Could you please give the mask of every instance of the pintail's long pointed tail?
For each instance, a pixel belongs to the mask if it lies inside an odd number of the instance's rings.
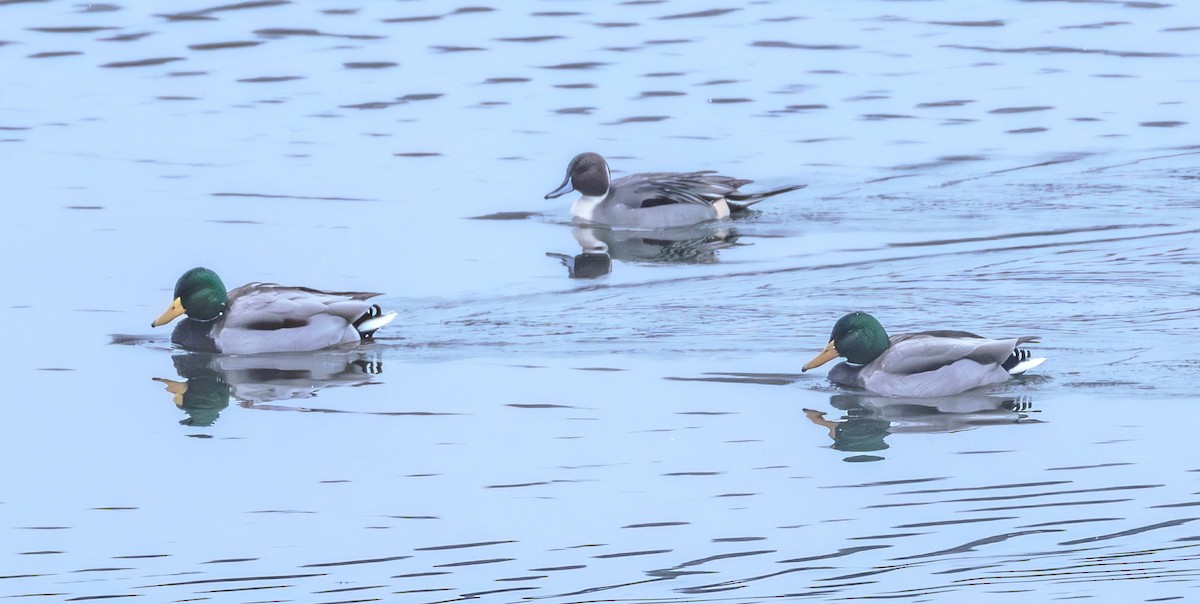
[[[725,197],[731,206],[736,205],[745,208],[755,204],[769,197],[801,189],[808,186],[805,184],[799,184],[761,192],[749,193],[738,191],[734,191]]]

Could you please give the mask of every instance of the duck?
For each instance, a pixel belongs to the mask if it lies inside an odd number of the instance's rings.
[[[358,343],[371,339],[376,331],[396,318],[396,312],[383,312],[380,307],[366,300],[383,294],[367,292],[337,292],[259,282],[249,283],[228,292],[219,276],[211,269],[196,267],[185,272],[176,282],[173,300],[166,311],[150,325],[157,327],[168,324],[181,316],[186,315],[172,333],[171,342],[190,351],[226,354],[246,354],[292,352],[305,352]]]
[[[1043,363],[1047,359],[1033,355],[1020,345],[1037,342],[1035,335],[1001,339],[988,339],[970,332],[943,330],[899,334],[889,337],[882,324],[867,312],[857,311],[843,316],[833,327],[828,345],[801,369],[805,372],[840,357],[848,359],[829,370],[828,379],[835,384],[883,396],[928,397],[952,396],[980,387],[1002,383]]]
[[[751,206],[769,197],[804,188],[804,184],[788,186],[756,193],[741,192],[739,188],[754,181],[723,176],[712,171],[636,173],[612,180],[610,166],[601,154],[587,151],[574,157],[568,164],[564,181],[559,187],[545,195],[545,199],[556,198],[576,190],[582,196],[572,203],[570,213],[575,220],[585,223],[624,228],[657,229],[684,227],[714,220],[719,220],[746,214]]]

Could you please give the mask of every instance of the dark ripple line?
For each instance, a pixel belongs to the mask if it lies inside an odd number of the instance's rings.
[[[711,17],[719,16],[742,10],[739,8],[726,8],[724,9],[712,9],[688,13],[685,13],[656,17],[660,20],[672,20]]]
[[[188,46],[189,50],[203,51],[207,51],[225,49],[251,47],[261,45],[265,42],[262,41],[234,41],[230,42],[209,43],[193,44]]]
[[[992,48],[988,47],[951,44],[939,47],[969,50],[973,50],[992,53],[1024,53],[1047,54],[1096,54],[1110,56],[1137,58],[1177,58],[1183,56],[1177,53],[1128,51],[1115,51],[1100,49],[1081,48],[1058,46],[1048,46],[1009,48]]]
[[[76,56],[84,54],[78,51],[58,51],[56,52],[42,52],[29,55],[26,57],[32,59],[51,58],[55,58],[69,56]]]
[[[553,35],[543,35],[539,36],[513,37],[496,38],[495,41],[526,43],[535,43],[559,39],[563,39],[565,36]]]
[[[1127,499],[1093,500],[1041,504],[1020,506],[1007,506],[984,508],[978,508],[962,511],[969,512],[989,512],[1058,507],[1066,507],[1088,505],[1098,505],[1103,504],[1128,502],[1134,500],[1126,498]]]
[[[612,122],[607,122],[601,125],[619,125],[635,123],[640,123],[657,122],[671,119],[670,116],[634,116],[625,118]]]
[[[1079,581],[1075,580],[1062,580],[1062,577],[1073,575],[1094,575],[1098,573],[1112,574],[1129,572],[1130,562],[1125,561],[1115,562],[1096,562],[1072,566],[1062,566],[1039,569],[1031,571],[1009,571],[1005,574],[986,575],[964,579],[954,581],[963,585],[979,585],[994,584],[997,580],[1012,579],[1020,580],[1027,579],[1036,579],[1066,583]],[[1137,562],[1144,565],[1178,562],[1185,560],[1193,560],[1194,556],[1181,559],[1177,558],[1157,559]],[[1196,571],[1180,570],[1182,571],[1157,571],[1164,574]],[[1117,566],[1111,569],[1100,568],[1108,566]]]
[[[858,579],[887,573],[905,569],[915,566],[914,564],[883,566],[864,571],[820,579],[817,581],[844,581],[852,579]],[[846,585],[862,585],[871,583],[873,582],[860,582],[851,584],[843,584]]]
[[[868,546],[862,546],[846,548],[842,548],[833,553],[815,556],[788,559],[777,561],[777,563],[781,564],[807,562],[842,557],[861,552],[892,547],[891,545],[872,545]]]
[[[749,46],[767,48],[777,48],[807,50],[850,50],[859,48],[859,46],[853,45],[825,44],[821,45],[801,44],[783,41],[755,41]]]
[[[434,546],[415,548],[414,551],[438,551],[460,549],[480,547],[513,543],[517,542],[513,540],[501,540],[497,541],[490,541],[459,544]]]
[[[930,21],[929,24],[946,26],[969,27],[1001,27],[1005,26],[1005,21],[997,19],[992,20],[982,21]]]
[[[685,562],[678,564],[669,570],[674,570],[707,564],[714,561],[776,553],[778,550],[752,550],[754,551],[734,552],[714,555]]]
[[[310,36],[313,37],[332,37],[359,40],[377,40],[386,39],[386,36],[355,34],[332,34],[309,28],[265,28],[253,31],[253,33],[266,37]]]
[[[420,572],[397,575],[391,576],[390,578],[404,579],[407,578],[418,578],[434,576],[438,576],[452,574],[450,571],[428,571],[424,572]]]
[[[1041,529],[1037,530],[1019,531],[1010,533],[1006,533],[969,542],[959,546],[938,551],[895,558],[892,560],[911,560],[953,554],[964,553],[974,551],[976,547],[1007,541],[1012,538],[1029,535],[1063,531],[1060,529]]]
[[[360,61],[358,62],[347,62],[343,63],[343,66],[348,69],[383,69],[398,66],[398,63],[387,61]]]
[[[411,556],[403,555],[397,556],[369,559],[333,562],[306,564],[299,568],[316,568],[342,566],[388,562],[411,558]]]
[[[566,63],[553,65],[541,66],[542,69],[561,70],[588,70],[608,65],[608,63],[600,62],[576,62],[572,63]]]
[[[434,565],[434,568],[447,568],[482,565],[500,563],[516,560],[513,558],[494,558],[490,559],[484,559],[447,563]]]
[[[42,33],[93,33],[101,31],[120,29],[116,27],[88,26],[70,26],[66,27],[38,27],[26,28],[27,30]]]
[[[661,549],[657,550],[644,550],[595,555],[591,557],[598,559],[607,559],[631,557],[669,553],[674,550],[669,549]]]
[[[1061,484],[1068,484],[1073,481],[1064,480],[1062,481],[1048,481],[1024,483],[1016,483],[1003,485],[972,487],[963,487],[943,489],[933,489],[897,492],[893,495],[930,494],[953,492],[974,491],[1015,488],[1022,488],[1046,486],[1051,486]]]
[[[424,15],[420,16],[399,17],[383,19],[382,22],[387,23],[413,23],[433,21],[441,19],[443,15]]]
[[[221,5],[195,11],[189,11],[189,14],[208,14],[226,11],[241,10],[279,6],[291,4],[291,0],[249,0],[249,1],[225,5]]]
[[[948,479],[946,477],[932,477],[928,478],[908,479],[902,479],[886,481],[881,481],[848,485],[838,485],[819,487],[832,489],[837,488],[863,488],[883,486],[890,486],[904,484],[908,484],[939,481]]]
[[[1023,107],[1007,107],[995,109],[988,112],[994,114],[1017,114],[1024,113],[1045,111],[1055,109],[1051,106],[1027,106]]]
[[[1093,469],[1133,465],[1131,462],[1116,462],[1112,463],[1108,463],[1089,465],[1047,468],[1046,471],[1074,470],[1087,469]]]
[[[1124,520],[1124,518],[1112,517],[1103,517],[1099,518],[1079,519],[1068,520],[1051,521],[1027,525],[1018,526],[1017,528],[1035,528],[1047,526],[1058,526],[1075,524]]]
[[[725,591],[742,587],[751,582],[772,578],[797,572],[802,572],[818,570],[828,570],[833,567],[795,567],[761,575],[690,587],[677,590],[681,593],[710,593],[714,591]],[[830,592],[819,592],[811,593],[805,592],[805,596],[817,596]]]
[[[892,528],[921,528],[939,526],[965,524],[984,522],[989,522],[1003,520],[1009,520],[1019,518],[1015,516],[1004,516],[998,517],[977,518],[954,520],[936,521],[906,524],[897,525]]]
[[[103,68],[128,68],[148,66],[155,66],[173,62],[182,61],[187,60],[182,57],[160,57],[140,60],[112,62],[100,65]]]
[[[339,593],[386,588],[389,586],[383,585],[372,585],[370,586],[351,587],[323,590],[312,592],[316,594]]]
[[[608,585],[599,586],[576,591],[557,594],[550,594],[543,596],[528,596],[527,599],[550,599],[570,597],[629,587],[651,583],[661,582],[670,578],[652,578],[647,579]]]
[[[1162,228],[1174,226],[1170,224],[1152,223],[1150,224],[1110,225],[1038,231],[1021,232],[990,236],[935,240],[920,242],[905,242],[888,244],[888,247],[900,248],[932,246],[990,241],[996,241],[1019,238],[1061,235],[1089,232],[1098,232],[1114,230],[1145,228]]]
[[[82,596],[63,600],[67,602],[84,601],[110,599],[140,597],[140,594],[119,594],[115,595]]]
[[[242,197],[272,199],[293,199],[308,200],[331,201],[375,201],[371,199],[325,196],[304,196],[273,194],[249,193],[227,192],[210,193],[210,195],[216,197]]]
[[[1166,521],[1129,530],[1086,538],[1068,541],[1060,542],[1059,545],[1067,546],[1106,540],[1127,536],[1134,535],[1148,531],[1177,526],[1197,520],[1197,518],[1185,518],[1170,521]]]
[[[327,576],[327,573],[310,573],[308,574],[278,575],[266,576],[241,577],[218,579],[207,579],[155,584],[134,587],[136,589],[143,589],[161,587],[172,587],[230,582],[259,581],[293,579]]]
[[[538,587],[527,586],[525,587],[519,587],[498,589],[460,594],[462,599],[475,599],[484,595],[522,591],[542,589]]]
[[[689,525],[691,522],[655,522],[651,523],[647,523],[633,524],[622,526],[621,529],[638,528],[652,528],[669,527]]]
[[[1000,501],[1023,499],[1041,497],[1090,493],[1157,488],[1165,486],[1161,484],[1156,484],[1152,485],[1133,485],[1119,486],[1085,489],[1065,490],[1002,496],[954,499],[941,501],[945,503]]]
[[[305,78],[302,76],[262,76],[257,77],[238,79],[237,82],[244,83],[274,83],[299,80]]]
[[[216,589],[196,592],[203,594],[232,593],[267,590],[274,589],[285,589],[294,586],[289,584],[283,584],[279,585],[269,585],[246,587]]]
[[[1171,159],[1173,158],[1200,154],[1200,151],[1189,151],[1189,152],[1167,155],[1149,157],[1114,165],[1097,167],[1085,171],[1084,173],[1097,173],[1114,168],[1125,167],[1131,165],[1135,165],[1142,162],[1163,159]]]
[[[710,377],[689,378],[672,376],[666,376],[661,379],[672,381],[697,382],[729,383],[769,385],[777,386],[788,385],[805,378],[800,374],[768,373],[728,372],[710,372],[703,375]]]
[[[999,170],[995,170],[981,175],[948,181],[942,184],[941,187],[947,187],[992,176],[999,175],[1022,170],[1057,165],[1081,160],[1090,154],[1080,153],[1060,158],[1036,163]]]
[[[1043,579],[1047,581],[1052,581],[1057,584],[1085,583],[1092,584],[1102,581],[1124,581],[1154,579],[1173,579],[1180,581],[1177,577],[1184,576],[1193,576],[1200,575],[1200,572],[1185,569],[1171,570],[1139,569],[1117,569],[1100,571],[1104,576],[1093,576],[1089,573],[1074,573],[1088,575],[1075,578],[1062,578],[1054,577]],[[1147,602],[1162,601],[1176,598],[1162,598],[1157,600],[1146,600]],[[1138,571],[1135,575],[1133,571]]]

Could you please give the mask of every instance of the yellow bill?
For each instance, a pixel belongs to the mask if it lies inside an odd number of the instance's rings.
[[[183,403],[183,398],[188,389],[188,384],[185,382],[176,381],[163,378],[151,378],[154,380],[164,384],[167,391],[173,394],[173,402],[178,407],[182,407]]]
[[[176,298],[165,312],[158,318],[152,322],[152,327],[158,327],[167,324],[187,311],[184,307],[180,298]]]
[[[820,366],[840,356],[833,341],[830,341],[828,345],[815,357],[802,367],[802,371],[806,371]]]

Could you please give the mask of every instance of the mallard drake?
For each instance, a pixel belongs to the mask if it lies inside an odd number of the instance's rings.
[[[738,188],[753,181],[719,175],[712,171],[681,173],[662,172],[633,174],[613,180],[607,161],[600,154],[588,152],[577,155],[569,163],[563,183],[544,198],[552,199],[577,190],[582,196],[571,205],[571,214],[575,219],[587,223],[629,228],[658,229],[687,226],[747,212],[750,206],[768,197],[799,189],[807,185],[794,185],[757,193],[744,193]]]
[[[844,357],[848,360],[837,365],[829,372],[828,379],[838,385],[862,389],[876,394],[888,396],[929,397],[950,396],[975,388],[1003,382],[1044,362],[1045,358],[1033,358],[1028,351],[1017,346],[1037,340],[1029,336],[1006,339],[988,339],[969,332],[943,330],[901,334],[890,337],[877,319],[864,312],[853,312],[842,317],[833,327],[829,343],[822,352],[802,367],[803,372],[815,368],[835,358]]]
[[[231,354],[247,354],[277,352],[302,352],[355,343],[371,338],[375,331],[393,320],[397,313],[384,313],[378,306],[365,301],[381,294],[365,292],[329,292],[303,287],[291,287],[268,283],[250,283],[228,292],[218,275],[209,269],[198,267],[185,272],[176,283],[173,301],[166,312],[152,323],[152,327],[165,325],[181,315],[187,315],[176,327],[172,335],[172,342],[190,350]]]

